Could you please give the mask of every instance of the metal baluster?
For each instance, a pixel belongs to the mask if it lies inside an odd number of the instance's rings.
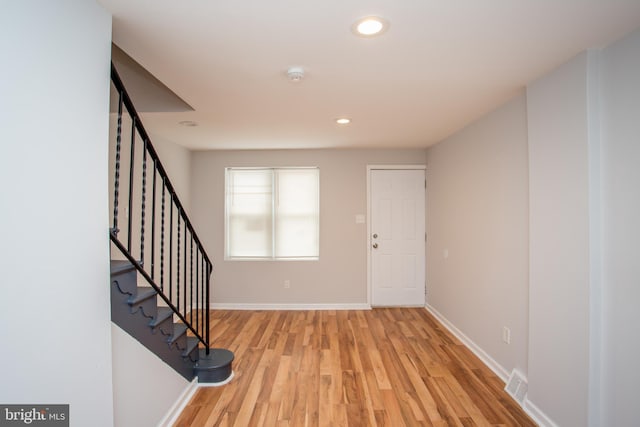
[[[196,253],[196,296],[195,300],[197,309],[198,310],[196,316],[196,324],[195,329],[200,333],[199,325],[200,323],[200,316],[199,295],[199,276],[200,264],[199,260],[200,256],[200,251],[198,246]]]
[[[161,210],[161,243],[160,256],[161,260],[160,273],[160,287],[163,292],[164,290],[164,262],[165,258],[164,253],[164,247],[165,225],[165,190],[166,188],[165,183],[165,179],[163,176],[162,181],[162,187]]]
[[[209,313],[208,306],[210,299],[210,290],[209,290],[211,270],[211,264],[207,261],[207,265],[206,288],[205,290],[206,294],[206,298],[205,302],[206,306],[206,316],[205,323],[206,321],[205,329],[206,327],[205,334],[206,355],[210,354],[210,317]]]
[[[187,314],[187,223],[185,218],[183,218],[184,222],[184,261],[183,268],[184,266],[183,294],[183,311],[186,318]]]
[[[152,199],[151,230],[151,278],[154,279],[155,267],[155,233],[156,219],[155,215],[156,207],[156,190],[157,182],[156,184],[157,170],[156,160],[154,157],[153,162],[153,174],[152,185],[153,189],[152,194]]]
[[[147,141],[146,138],[143,142],[142,177],[141,204],[141,225],[140,248],[140,264],[144,266],[144,241],[145,227],[145,223],[146,195],[146,186],[147,164]]]
[[[117,235],[118,231],[118,216],[120,172],[121,150],[122,117],[123,99],[123,95],[122,91],[119,91],[118,111],[117,122],[116,145],[115,168],[114,195],[113,227],[111,231],[113,235]]]
[[[179,312],[180,306],[180,236],[181,232],[180,223],[181,216],[180,214],[180,210],[177,206],[177,244],[176,267],[177,271],[176,278],[176,289],[177,293],[176,306]]]
[[[172,290],[173,278],[173,227],[174,229],[173,222],[173,195],[174,194],[170,193],[170,221],[169,228],[170,230],[169,247],[169,300],[173,305],[173,294]]]
[[[190,246],[190,272],[189,276],[190,286],[190,294],[189,299],[192,306],[191,308],[190,315],[190,323],[193,324],[193,313],[195,306],[194,308],[193,299],[193,233],[191,233]]]
[[[129,192],[128,215],[128,238],[127,249],[130,254],[131,252],[132,228],[133,206],[133,190],[134,174],[135,164],[134,160],[135,154],[135,129],[136,119],[134,116],[132,120],[131,139],[130,169],[129,184]]]
[[[200,279],[201,293],[201,304],[202,316],[201,326],[202,330],[201,332],[201,336],[205,337],[205,321],[204,317],[205,313],[205,306],[204,302],[205,296],[205,291],[204,287],[205,279],[205,260],[203,255],[201,258],[201,275]]]

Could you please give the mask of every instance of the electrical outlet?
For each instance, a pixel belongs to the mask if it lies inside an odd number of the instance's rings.
[[[284,287],[285,289],[289,289],[290,287],[290,280],[285,280],[284,283]]]
[[[509,344],[510,344],[511,339],[510,334],[511,336],[511,332],[509,328],[505,326],[502,331],[502,339],[504,343]]]

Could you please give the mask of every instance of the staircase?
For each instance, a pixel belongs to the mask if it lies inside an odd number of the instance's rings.
[[[111,261],[111,320],[135,338],[189,381],[196,375],[201,383],[216,383],[223,382],[229,378],[234,354],[224,349],[213,349],[207,354],[206,350],[198,348],[199,340],[187,334],[187,326],[181,322],[173,321],[174,313],[171,308],[158,305],[157,298],[158,294],[151,286],[137,286],[137,272],[134,266],[127,261]]]
[[[226,349],[210,348],[210,332],[209,305],[212,265],[170,181],[115,68],[112,63],[111,78],[115,93],[111,102],[117,101],[117,122],[115,136],[115,158],[113,162],[113,225],[109,231],[112,244],[111,278],[111,320],[189,381],[196,377],[199,383],[224,383],[232,374],[233,353]],[[124,212],[120,205],[121,197],[126,201]],[[123,151],[123,142],[129,146]],[[127,174],[120,173],[128,168]]]

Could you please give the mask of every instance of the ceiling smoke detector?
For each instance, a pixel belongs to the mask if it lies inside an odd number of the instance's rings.
[[[304,69],[301,67],[292,67],[287,70],[287,75],[290,81],[296,83],[300,82],[303,78],[304,76]]]

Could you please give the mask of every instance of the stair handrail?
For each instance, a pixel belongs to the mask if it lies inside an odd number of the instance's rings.
[[[198,236],[160,159],[124,85],[112,61],[111,66],[111,80],[118,95],[115,168],[114,175],[113,224],[110,230],[110,239],[127,259],[154,289],[160,297],[174,313],[206,348],[206,355],[210,350],[210,316],[208,308],[210,299],[210,283],[212,271],[212,263]],[[169,296],[165,294],[164,279],[164,252],[160,268],[161,280],[160,286],[154,276],[156,259],[155,247],[155,226],[157,221],[155,215],[158,174],[162,191],[162,223],[161,245],[164,241],[165,215],[165,198],[169,198],[171,204],[170,231],[170,251],[172,251],[173,222],[174,204],[178,215],[177,224],[178,239],[176,264],[177,268],[176,282],[177,302],[173,301],[173,263],[172,254],[169,255],[169,272],[168,276]],[[123,106],[132,121],[128,205],[127,240],[126,244],[118,238],[119,228],[119,202]],[[138,139],[135,138],[134,127],[140,137],[143,157],[141,192],[141,229],[139,259],[134,254],[132,248],[133,227],[132,221],[133,213],[134,155]],[[149,184],[146,182],[147,164],[150,160],[153,166],[153,202],[151,224],[151,256],[147,255],[151,262],[151,271],[145,270],[144,236],[146,228],[145,217],[146,190]],[[186,300],[187,260],[187,249],[191,250],[190,262],[191,298],[193,303],[193,255],[194,243],[196,251],[196,281],[200,281],[203,286],[202,292],[196,287],[196,307],[200,306],[200,312],[206,314],[202,320],[197,314],[194,322],[192,306],[188,317]],[[184,226],[184,293],[183,297],[184,313],[180,309],[180,220]],[[187,248],[187,233],[192,240]]]

